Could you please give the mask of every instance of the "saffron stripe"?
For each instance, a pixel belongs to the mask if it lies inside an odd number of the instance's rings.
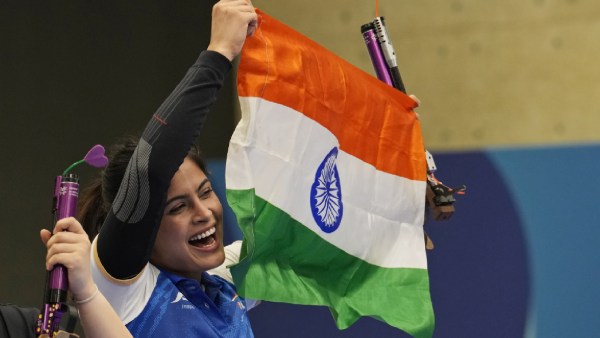
[[[413,110],[416,104],[412,99],[400,92],[382,83],[372,76],[355,67],[288,27],[271,18],[265,18],[261,23],[261,29],[251,38],[247,39],[240,62],[238,77],[238,95],[244,97],[258,97],[290,107],[316,121],[332,132],[339,141],[340,149],[373,165],[379,170],[411,179],[426,181],[426,164],[419,120]],[[262,30],[269,30],[269,35],[262,34]],[[294,43],[280,43],[280,41],[294,41]]]

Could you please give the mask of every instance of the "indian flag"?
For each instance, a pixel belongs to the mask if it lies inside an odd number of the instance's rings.
[[[240,263],[231,268],[238,292],[247,298],[307,305],[329,306],[340,330],[349,327],[361,316],[371,316],[403,330],[416,337],[431,337],[434,323],[429,287],[423,228],[426,181],[426,163],[419,121],[413,110],[415,101],[337,57],[319,45],[260,11],[261,23],[254,36],[248,39],[242,53],[238,73],[238,92],[243,116],[231,139],[226,166],[227,198],[237,217],[245,238]]]

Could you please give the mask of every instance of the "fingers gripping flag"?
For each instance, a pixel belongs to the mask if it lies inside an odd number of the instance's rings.
[[[248,39],[242,52],[238,74],[238,92],[243,116],[231,139],[226,166],[227,198],[237,217],[245,238],[240,263],[231,269],[239,292],[248,298],[288,303],[329,306],[340,330],[349,327],[361,316],[372,316],[418,337],[431,337],[433,329],[433,313],[430,299],[423,227],[426,181],[426,164],[419,122],[413,110],[415,102],[405,95],[337,57],[322,47],[260,11],[261,23],[254,36]]]

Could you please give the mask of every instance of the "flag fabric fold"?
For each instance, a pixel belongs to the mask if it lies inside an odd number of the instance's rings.
[[[297,32],[259,11],[261,22],[253,37],[248,38],[241,55],[238,73],[238,88],[242,117],[231,139],[226,166],[227,199],[235,213],[244,236],[240,263],[231,268],[238,292],[247,298],[307,305],[321,305],[329,307],[340,329],[347,328],[362,316],[371,316],[403,330],[416,337],[431,337],[434,323],[430,297],[423,227],[426,180],[426,163],[419,121],[414,111],[415,103],[412,99],[346,62]]]

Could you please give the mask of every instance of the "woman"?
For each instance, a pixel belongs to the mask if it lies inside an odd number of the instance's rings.
[[[180,83],[152,117],[139,140],[134,143],[125,141],[116,147],[108,167],[104,171],[100,180],[83,198],[80,218],[91,233],[101,224],[98,235],[92,243],[91,267],[93,279],[134,337],[253,337],[246,313],[246,302],[238,297],[231,281],[206,272],[223,264],[225,257],[223,242],[222,207],[210,184],[203,164],[196,152],[191,149],[231,65],[232,61],[240,52],[246,37],[254,31],[258,18],[249,0],[221,0],[213,8],[211,40],[207,50],[203,51]]]

